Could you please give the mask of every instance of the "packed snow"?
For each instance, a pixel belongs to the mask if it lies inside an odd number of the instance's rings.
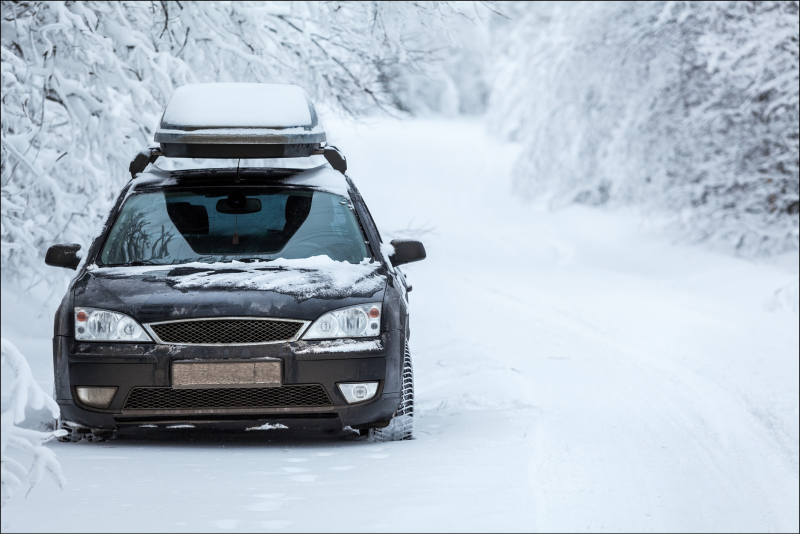
[[[45,478],[26,496],[17,492],[2,510],[2,531],[300,531],[798,531],[798,321],[796,301],[769,307],[783,288],[797,288],[797,253],[755,261],[676,243],[662,228],[625,209],[602,211],[578,205],[551,212],[544,204],[523,203],[511,193],[518,147],[493,143],[476,120],[379,121],[362,126],[328,123],[329,139],[346,153],[352,174],[385,238],[419,238],[426,246],[428,259],[402,268],[413,280],[410,341],[416,381],[416,440],[374,444],[356,436],[334,437],[291,428],[265,432],[210,431],[197,428],[136,428],[105,442],[47,443],[59,460],[67,483],[63,488]],[[40,285],[24,293],[2,287],[2,332],[27,356],[38,384],[47,392],[52,385],[51,318],[62,294],[50,294]]]

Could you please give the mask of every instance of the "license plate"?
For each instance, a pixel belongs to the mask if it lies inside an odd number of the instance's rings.
[[[183,389],[194,388],[264,387],[281,387],[282,368],[280,359],[273,361],[239,362],[172,362],[172,382],[173,388]]]

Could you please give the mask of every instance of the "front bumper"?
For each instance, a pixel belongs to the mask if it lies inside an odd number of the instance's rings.
[[[54,341],[57,398],[64,420],[97,430],[113,430],[121,426],[154,423],[187,423],[222,426],[241,423],[280,422],[290,427],[340,428],[346,426],[361,428],[384,426],[396,412],[400,401],[399,362],[400,332],[390,331],[371,341],[302,341],[276,344],[241,346],[207,346],[107,343],[82,343],[66,337],[57,337]],[[179,361],[230,360],[239,361],[264,358],[281,359],[283,386],[320,384],[331,401],[324,406],[302,407],[225,407],[196,409],[166,408],[130,409],[126,402],[134,388],[172,388],[172,363]],[[76,386],[114,386],[118,389],[107,410],[82,405],[76,394]],[[352,405],[347,404],[336,384],[340,382],[357,382],[377,381],[381,384],[375,397],[365,402]]]

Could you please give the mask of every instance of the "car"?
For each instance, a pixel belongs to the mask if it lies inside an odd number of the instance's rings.
[[[122,190],[102,230],[84,255],[77,244],[52,245],[46,253],[46,264],[78,270],[55,315],[53,344],[54,394],[62,412],[57,425],[68,432],[61,440],[101,439],[126,426],[170,426],[178,424],[225,428],[315,428],[337,433],[347,427],[380,442],[413,438],[413,372],[409,344],[409,284],[400,266],[427,257],[423,244],[413,240],[395,240],[386,245],[359,191],[346,172],[346,160],[337,148],[329,146],[313,105],[302,87],[282,85],[226,83],[188,85],[175,90],[154,136],[158,145],[141,150],[130,164],[131,180]],[[246,158],[296,158],[322,154],[327,162],[312,169],[239,165]],[[159,157],[184,163],[178,171],[157,167]]]

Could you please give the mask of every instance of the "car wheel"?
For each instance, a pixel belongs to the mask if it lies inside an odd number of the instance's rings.
[[[413,439],[414,417],[414,396],[413,371],[410,351],[406,342],[404,354],[404,358],[402,374],[402,381],[401,401],[398,410],[387,427],[375,429],[369,429],[368,434],[368,440],[375,442],[381,442],[407,440]]]

